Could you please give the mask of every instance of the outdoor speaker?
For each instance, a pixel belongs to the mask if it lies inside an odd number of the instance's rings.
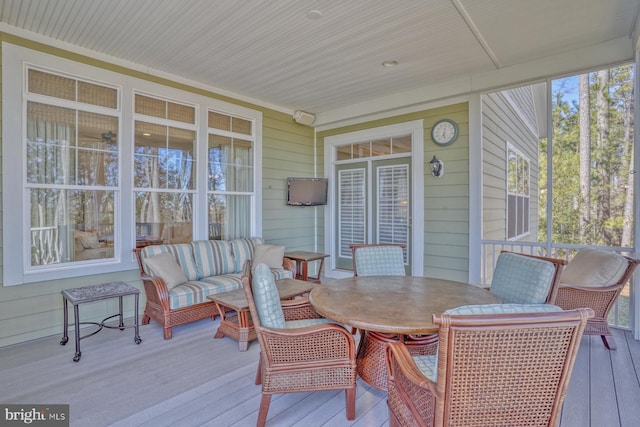
[[[304,125],[310,126],[315,120],[315,115],[310,113],[305,112],[300,110],[298,110],[294,112],[293,116],[293,120],[298,123]]]

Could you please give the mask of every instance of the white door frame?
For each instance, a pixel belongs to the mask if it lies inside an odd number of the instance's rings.
[[[411,149],[412,191],[412,219],[410,240],[413,245],[411,254],[412,275],[420,276],[424,275],[424,129],[423,120],[417,120],[384,126],[327,137],[324,140],[324,176],[335,177],[336,146],[360,142],[371,139],[384,138],[410,134],[412,139]],[[330,179],[330,187],[328,193],[328,204],[325,211],[325,230],[324,243],[325,251],[331,255],[325,265],[324,275],[334,278],[348,277],[353,274],[348,271],[336,269],[333,251],[335,244],[335,184],[334,179]]]

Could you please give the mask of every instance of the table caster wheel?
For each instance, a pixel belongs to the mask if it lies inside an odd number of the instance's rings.
[[[139,337],[135,337],[134,340],[136,344],[140,344],[142,341],[143,340]]]
[[[73,361],[76,362],[78,362],[79,361],[81,357],[81,353],[76,353],[74,357],[73,356]]]
[[[64,345],[68,342],[69,338],[67,337],[63,337],[60,342],[60,345]]]

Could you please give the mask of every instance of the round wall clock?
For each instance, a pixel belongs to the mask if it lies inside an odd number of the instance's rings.
[[[449,119],[442,119],[435,124],[432,129],[431,134],[433,141],[437,144],[441,146],[446,146],[454,142],[458,135],[458,125],[453,121]]]

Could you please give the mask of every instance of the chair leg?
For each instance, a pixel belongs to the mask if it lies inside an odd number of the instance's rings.
[[[347,420],[355,420],[355,407],[356,389],[354,386],[353,388],[349,388],[345,390]]]
[[[256,375],[255,382],[256,385],[260,385],[262,383],[261,376],[261,366],[262,362],[259,358],[257,371]]]
[[[271,394],[264,394],[263,392],[261,399],[259,411],[258,418],[256,426],[259,427],[264,427],[266,422],[269,407],[271,398]]]
[[[612,335],[601,335],[601,338],[606,348],[610,350],[616,350],[617,348],[615,341]]]

